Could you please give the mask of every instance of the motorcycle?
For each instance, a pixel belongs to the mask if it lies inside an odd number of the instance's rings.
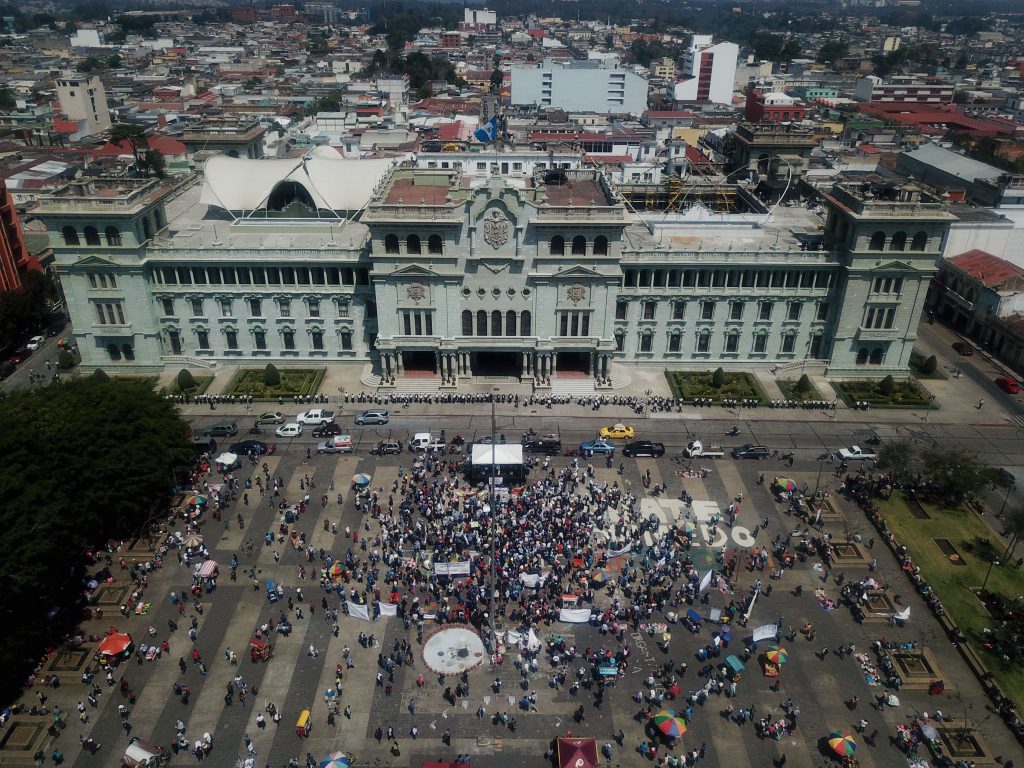
[[[738,435],[740,431],[738,427],[737,426],[733,426],[728,430],[727,435],[728,436],[736,436]]]
[[[249,434],[254,435],[259,435],[263,434],[263,430],[261,428],[259,424],[254,424],[248,431]]]

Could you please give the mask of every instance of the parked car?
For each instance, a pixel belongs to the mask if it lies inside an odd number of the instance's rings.
[[[355,424],[360,426],[368,424],[378,425],[383,424],[387,424],[389,420],[389,414],[388,409],[376,408],[364,410],[355,417]]]
[[[335,422],[329,422],[315,427],[311,433],[313,437],[330,437],[342,434],[342,427]]]
[[[583,442],[580,446],[580,451],[584,457],[589,457],[596,454],[613,455],[615,450],[615,445],[603,439]]]
[[[42,347],[45,342],[45,337],[37,335],[30,338],[26,344],[26,348],[32,351],[36,351]]]
[[[230,444],[227,449],[232,453],[247,456],[254,452],[258,457],[269,453],[270,447],[267,443],[256,440],[244,440],[239,442]]]
[[[1004,377],[995,378],[995,384],[1001,389],[1009,394],[1018,394],[1021,390],[1020,384],[1015,380]]]
[[[278,437],[285,438],[292,438],[300,436],[303,432],[303,428],[300,424],[292,422],[278,427],[275,433]]]
[[[281,412],[264,412],[256,420],[256,424],[284,424],[285,418]]]
[[[17,365],[20,364],[26,360],[32,355],[32,351],[25,346],[21,346],[14,351],[9,358],[10,363]]]
[[[323,409],[312,409],[298,414],[295,420],[299,425],[313,425],[313,426],[325,424],[335,420],[334,412]]]
[[[376,445],[370,452],[373,454],[381,456],[386,455],[396,455],[401,454],[402,450],[401,442],[389,440],[387,441],[379,441]]]
[[[236,435],[238,431],[237,424],[235,421],[217,423],[208,428],[204,431],[204,435],[216,437],[230,437]]]
[[[635,429],[622,423],[617,423],[609,427],[602,427],[599,432],[599,438],[616,439],[631,439],[635,437]]]
[[[1015,475],[1005,468],[999,467],[994,471],[993,475],[995,483],[1005,488],[1012,488],[1016,486]]]
[[[562,449],[560,440],[552,438],[537,437],[539,438],[525,438],[522,444],[524,452],[529,453],[541,453],[551,456],[560,454]]]
[[[962,341],[957,341],[952,344],[952,348],[962,356],[973,356],[974,350],[972,346],[968,342]]]
[[[646,440],[638,440],[626,444],[622,450],[623,455],[627,457],[647,456],[654,457],[660,457],[664,455],[665,451],[665,447],[663,443]]]
[[[762,459],[769,458],[771,454],[770,450],[765,446],[750,444],[749,443],[742,446],[732,449],[731,454],[734,459],[744,458],[749,459]]]

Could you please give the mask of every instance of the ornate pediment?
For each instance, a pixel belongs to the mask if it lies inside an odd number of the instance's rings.
[[[574,265],[565,268],[555,273],[554,276],[560,278],[600,278],[604,280],[605,276],[598,272],[580,265]]]
[[[74,262],[73,266],[78,267],[95,267],[116,268],[118,265],[107,259],[96,255],[88,255]]]
[[[418,277],[439,277],[438,273],[430,269],[414,264],[399,268],[390,273],[391,277],[413,278]]]

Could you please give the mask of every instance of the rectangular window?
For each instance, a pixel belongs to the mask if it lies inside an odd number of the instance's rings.
[[[349,304],[346,300],[337,304],[337,316],[340,318],[349,318]]]
[[[193,267],[192,272],[194,284],[199,285],[207,285],[206,272],[205,267]]]
[[[766,301],[762,301],[759,305],[758,319],[762,321],[768,321],[771,319],[773,302]]]
[[[761,354],[765,353],[766,349],[767,334],[762,333],[755,336],[753,341],[752,352],[756,354]]]
[[[295,285],[295,270],[291,267],[283,267],[280,269],[282,282],[285,285]]]
[[[221,280],[221,270],[216,267],[209,267],[207,270],[207,276],[211,285],[220,285],[222,281]]]
[[[664,270],[654,270],[653,275],[653,287],[665,287],[665,274]]]
[[[683,287],[693,288],[695,284],[695,274],[694,270],[688,270],[683,271]]]
[[[739,334],[731,333],[726,336],[725,343],[725,353],[736,353],[738,350]]]
[[[623,301],[619,301],[616,303],[615,314],[615,320],[627,320],[627,314],[628,302]]]
[[[724,282],[722,270],[714,270],[712,273],[712,287],[718,288],[723,287]]]
[[[701,320],[714,320],[715,305],[715,301],[703,301],[701,304]]]
[[[730,302],[730,319],[736,321],[743,320],[744,303],[739,301]]]
[[[267,284],[272,285],[280,285],[280,270],[276,267],[268,267],[265,271]]]
[[[799,302],[789,302],[787,310],[787,319],[791,321],[798,321],[800,318],[802,304]]]
[[[164,298],[162,300],[163,314],[166,316],[174,316],[174,302],[173,298]]]
[[[800,273],[795,271],[791,271],[786,273],[786,288],[795,288],[799,286]]]
[[[709,287],[709,274],[707,270],[697,270],[697,287]]]
[[[291,313],[290,308],[291,304],[289,299],[279,299],[279,313],[281,317],[291,317]]]
[[[188,267],[177,267],[178,282],[182,285],[191,285],[192,283],[191,273]]]
[[[313,285],[325,285],[325,275],[324,268],[320,267],[313,267],[311,271],[311,281]]]
[[[412,325],[411,312],[407,310],[402,312],[403,335],[408,336],[412,335]]]
[[[873,327],[875,315],[876,311],[875,308],[868,308],[866,314],[864,325],[863,327],[869,329]]]
[[[352,351],[352,339],[351,334],[346,333],[342,333],[341,338],[341,349],[344,351]]]
[[[809,288],[813,287],[814,281],[814,273],[810,271],[804,271],[800,273],[801,277],[801,288]]]
[[[203,316],[203,299],[199,298],[191,298],[190,301],[193,316]]]
[[[97,319],[98,324],[106,324],[103,307],[103,305],[98,303],[95,305],[98,321]]]
[[[560,315],[560,324],[559,328],[560,332],[559,335],[564,337],[568,335],[568,313],[563,311]]]
[[[172,267],[162,267],[161,270],[164,284],[173,285],[177,285],[177,275],[176,270]]]
[[[251,267],[252,283],[254,285],[266,285],[266,271],[261,267]]]
[[[233,313],[232,310],[232,300],[227,298],[222,298],[219,302],[222,317],[231,317]]]
[[[793,353],[794,351],[796,338],[795,334],[785,334],[782,339],[781,352],[787,354]]]
[[[432,313],[428,311],[429,312],[424,312],[424,318],[425,334],[429,336],[433,336],[432,319]]]
[[[324,350],[323,331],[313,331],[311,334],[312,348],[315,350]]]
[[[251,280],[250,269],[247,267],[237,267],[236,272],[239,285],[251,285]]]
[[[896,311],[896,307],[891,307],[886,310],[884,327],[887,329],[893,328],[895,319]],[[119,307],[121,305],[116,305]]]
[[[779,288],[783,287],[785,279],[785,273],[779,270],[771,271],[771,288]]]
[[[571,312],[571,336],[579,336],[579,313],[575,312]]]
[[[671,288],[676,288],[680,287],[681,281],[681,274],[680,270],[670,270],[669,273],[668,286]]]
[[[696,352],[701,353],[708,353],[710,346],[710,334],[701,334],[697,336],[696,347]]]
[[[643,320],[653,320],[655,319],[657,303],[653,301],[648,301],[643,303]]]
[[[210,348],[209,343],[209,335],[207,331],[201,331],[196,332],[197,338],[198,349],[203,350],[207,350]]]
[[[253,298],[249,299],[249,303],[250,315],[253,317],[262,317],[262,300],[257,298]]]
[[[903,279],[901,278],[895,278],[893,285],[893,293],[900,294],[902,289],[902,285]]]
[[[644,334],[640,336],[639,351],[643,353],[648,353],[652,351],[653,335],[651,334]]]
[[[310,283],[309,267],[298,267],[296,270],[296,282],[300,285],[309,285]]]
[[[745,288],[750,288],[754,286],[754,281],[755,273],[751,270],[744,270],[742,274],[742,286]]]
[[[413,314],[415,335],[419,336],[423,334],[422,317],[420,312],[414,312]]]
[[[111,288],[115,288],[117,287],[116,276],[114,275],[110,275],[109,278],[109,284]]]
[[[677,353],[681,351],[681,334],[673,334],[669,336],[668,343],[668,352]]]
[[[728,270],[727,275],[726,283],[727,287],[734,288],[739,287],[740,281],[740,275],[738,271],[734,270]]]
[[[826,288],[830,287],[831,277],[831,273],[822,270],[816,273],[815,282],[815,288]]]
[[[615,341],[616,351],[623,351],[624,347],[624,334],[615,334]]]
[[[122,304],[119,302],[113,305],[117,313],[118,323],[122,325],[126,323],[125,317],[122,308]],[[890,311],[894,313],[895,309]]]
[[[829,302],[818,302],[817,309],[816,320],[821,321],[826,321],[828,317],[829,311]]]
[[[284,347],[285,350],[295,350],[295,335],[293,331],[285,331],[282,335]]]
[[[309,317],[314,318],[320,317],[320,301],[317,299],[309,299],[308,302],[308,313]]]
[[[328,286],[338,286],[341,284],[340,273],[339,269],[335,267],[328,267],[326,271]]]
[[[231,267],[222,267],[221,272],[224,285],[236,285],[235,269]]]
[[[93,287],[96,287],[96,278],[98,277],[99,283],[99,288],[107,288],[107,280],[105,274],[100,274],[97,276],[91,275],[93,279]]]
[[[226,330],[224,333],[226,344],[228,350],[238,350],[237,332],[233,330]]]
[[[672,320],[683,320],[685,316],[686,303],[682,301],[677,301],[672,304]]]
[[[257,350],[267,350],[266,341],[266,336],[265,332],[261,330],[256,330],[254,334],[255,345]]]

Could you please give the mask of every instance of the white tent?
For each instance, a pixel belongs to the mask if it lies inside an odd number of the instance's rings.
[[[276,159],[250,159],[216,156],[209,159],[204,166],[204,184],[200,202],[230,211],[251,211],[263,208],[275,187],[283,181],[296,182],[304,188],[318,207],[338,211],[357,211],[368,202],[374,189],[401,157],[363,160],[346,160],[330,147],[317,146],[302,158]]]
[[[499,444],[495,445],[483,444],[473,444],[472,449],[472,466],[477,467],[485,467],[494,464],[501,466],[515,465],[520,466],[524,464],[522,444]]]
[[[225,452],[220,455],[215,459],[215,463],[228,467],[235,465],[238,461],[238,457],[235,453]]]

